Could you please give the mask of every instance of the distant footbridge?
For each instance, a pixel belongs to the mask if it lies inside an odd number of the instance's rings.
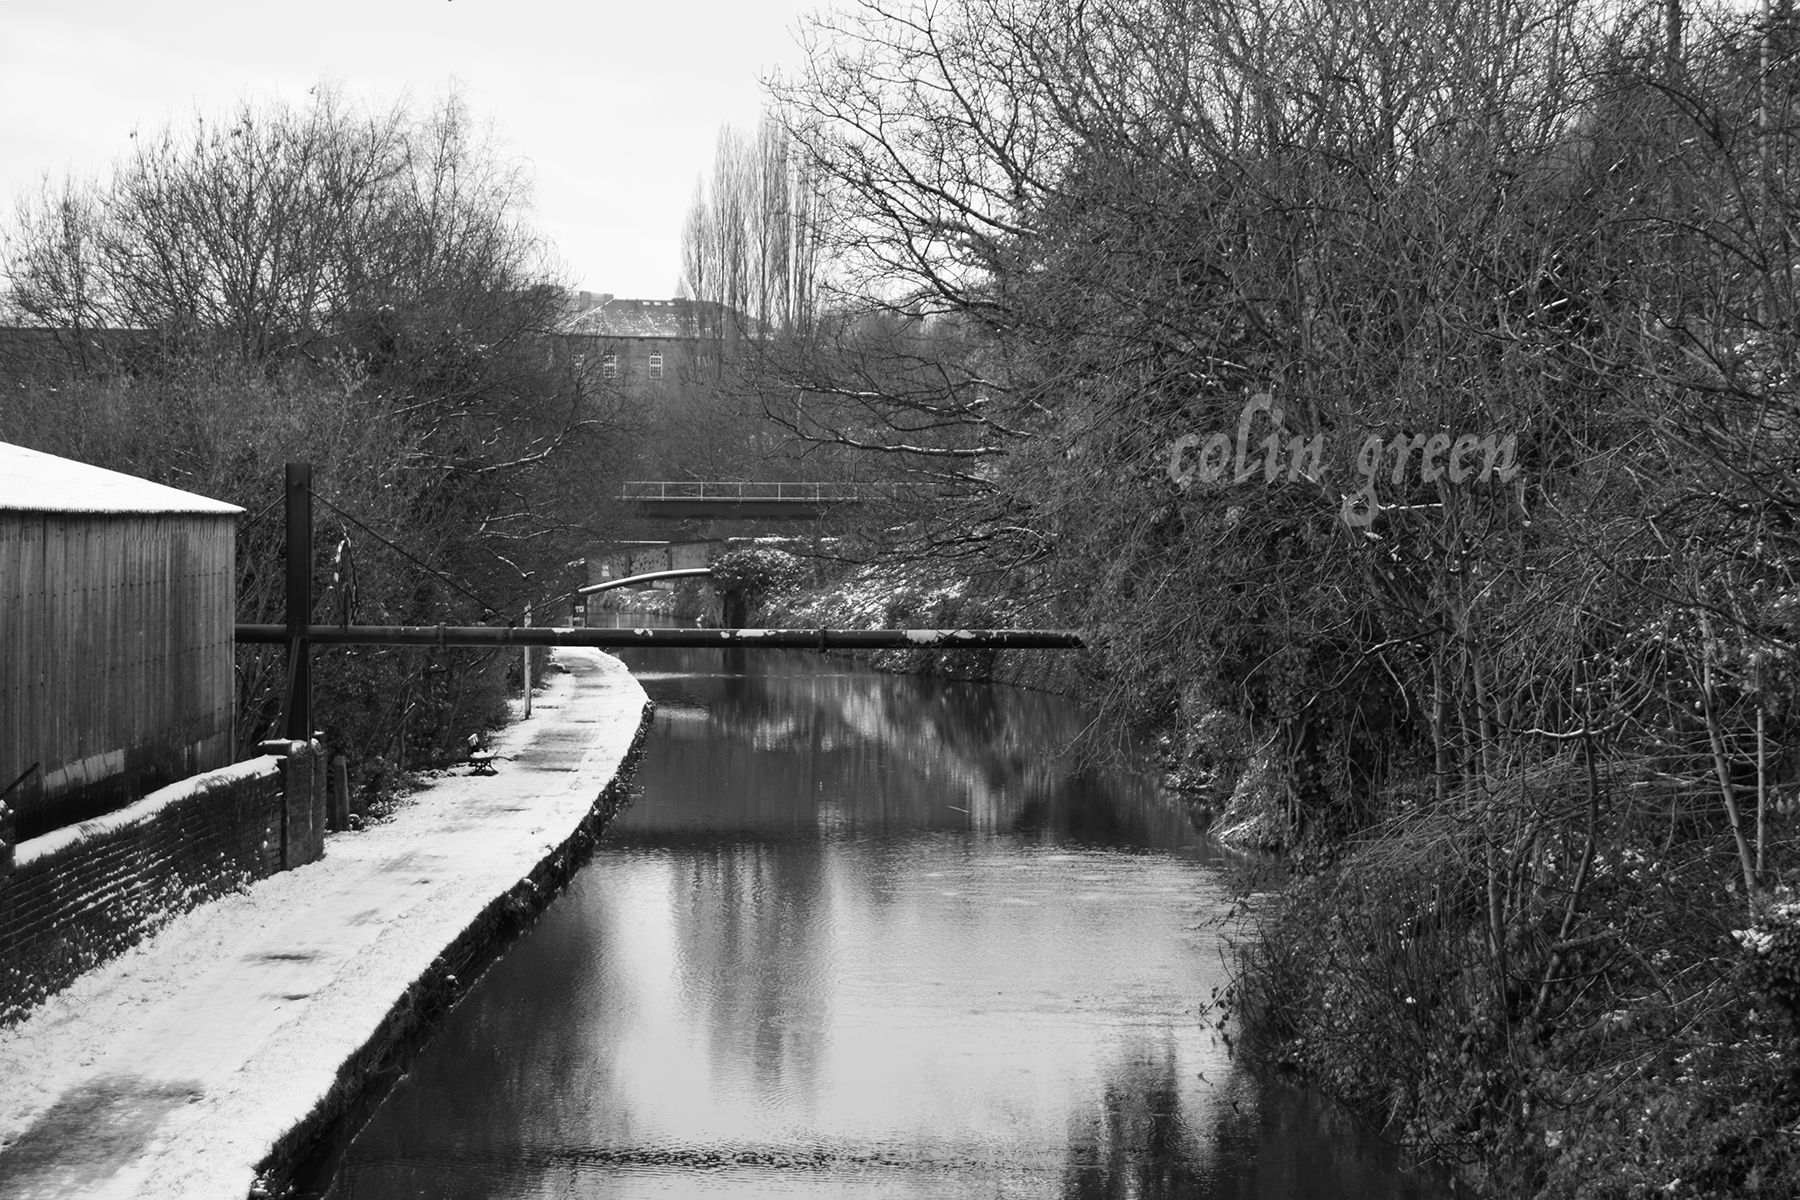
[[[619,499],[645,518],[672,520],[714,519],[817,520],[838,509],[897,498],[901,491],[889,485],[838,483],[711,481],[629,481],[622,485]]]

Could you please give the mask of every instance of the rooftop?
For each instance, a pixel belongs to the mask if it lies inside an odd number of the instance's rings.
[[[0,441],[0,511],[53,512],[85,514],[154,514],[177,513],[236,515],[245,510],[226,503],[132,476]]]
[[[565,333],[605,336],[683,338],[718,335],[726,309],[716,303],[681,299],[621,299],[606,294],[580,293],[571,316],[564,326]]]

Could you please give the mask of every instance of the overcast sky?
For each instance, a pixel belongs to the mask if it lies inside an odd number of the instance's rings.
[[[498,144],[524,162],[535,183],[534,224],[555,246],[575,287],[637,297],[672,297],[679,274],[679,230],[697,178],[709,168],[720,123],[751,126],[762,106],[759,77],[800,61],[794,33],[802,17],[829,0],[636,0],[312,0],[275,4],[254,0],[0,0],[0,207],[8,216],[20,190],[34,188],[43,174],[99,174],[128,147],[133,128],[158,129],[169,120],[227,110],[241,100],[277,97],[304,103],[309,87],[328,80],[349,96],[387,103],[404,95],[424,109],[457,82],[476,116],[491,121]]]

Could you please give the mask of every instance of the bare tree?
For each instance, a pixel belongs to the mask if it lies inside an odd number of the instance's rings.
[[[563,569],[610,514],[591,476],[619,451],[619,397],[602,387],[553,339],[565,300],[540,241],[522,221],[528,183],[454,95],[428,112],[356,110],[322,89],[308,105],[243,105],[223,121],[203,116],[156,134],[142,132],[107,179],[47,192],[20,214],[6,243],[9,296],[29,322],[74,335],[100,324],[133,326],[152,351],[128,379],[103,379],[72,358],[76,378],[51,390],[28,378],[0,398],[0,427],[8,437],[60,451],[77,439],[85,458],[265,509],[284,454],[318,462],[324,523],[362,569],[356,618],[379,621],[514,620],[525,603],[555,603],[564,591]],[[428,656],[349,655],[342,702],[374,723],[352,734],[358,747],[393,762],[439,752],[498,711],[499,661],[452,676]],[[256,534],[244,539],[239,591],[251,608],[268,600],[277,542]],[[266,673],[248,655],[245,713],[267,715]],[[69,421],[41,420],[52,403],[69,410]]]
[[[1560,0],[1458,6],[1408,0],[1159,6],[1115,1],[869,3],[819,21],[810,64],[778,90],[785,119],[828,199],[834,343],[793,360],[781,404],[798,432],[958,484],[926,546],[1001,567],[1001,594],[1033,596],[1043,618],[1101,630],[1102,707],[1183,747],[1240,815],[1261,807],[1273,839],[1341,860],[1295,896],[1259,952],[1272,1044],[1420,1142],[1469,1148],[1479,1130],[1507,1128],[1526,1152],[1545,1143],[1520,1106],[1607,1104],[1610,1122],[1674,1085],[1635,1064],[1650,1043],[1555,1041],[1572,1066],[1548,1085],[1540,1041],[1597,1021],[1606,1003],[1667,1006],[1657,1028],[1720,1060],[1718,1112],[1773,1081],[1758,1059],[1785,1037],[1722,1015],[1736,984],[1717,928],[1767,925],[1781,872],[1772,803],[1800,774],[1781,750],[1793,653],[1794,422],[1788,17],[1669,4],[1630,9]],[[1443,467],[1459,436],[1511,438],[1510,467],[1474,484]],[[1248,410],[1250,465],[1205,474],[1170,450],[1234,435]],[[1794,1179],[1773,1157],[1748,1155],[1732,1180]],[[1681,990],[1644,964],[1662,947],[1685,967]],[[1631,1134],[1599,1150],[1624,1176]],[[1285,469],[1261,470],[1265,436]],[[1759,1138],[1794,1114],[1772,1106]],[[1789,1011],[1779,986],[1757,1002]]]
[[[813,179],[782,124],[766,116],[751,139],[728,127],[721,129],[712,176],[697,189],[683,236],[684,291],[735,325],[731,333],[760,339],[804,330],[813,318],[820,266],[820,227]]]

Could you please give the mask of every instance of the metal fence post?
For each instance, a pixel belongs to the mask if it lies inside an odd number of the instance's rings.
[[[18,804],[9,801],[9,797],[20,790],[27,780],[41,769],[41,762],[34,762],[0,793],[0,893],[4,893],[6,883],[16,864],[17,822]]]
[[[7,883],[15,864],[16,820],[13,809],[4,799],[0,799],[0,894],[4,893]]]
[[[347,776],[347,759],[341,752],[330,757],[329,784],[327,815],[327,829],[333,832],[341,832],[350,829],[351,810]]]
[[[285,730],[286,738],[296,741],[312,740],[310,641],[307,632],[312,617],[312,469],[309,463],[288,463],[285,468],[286,558],[286,616],[289,668]]]

